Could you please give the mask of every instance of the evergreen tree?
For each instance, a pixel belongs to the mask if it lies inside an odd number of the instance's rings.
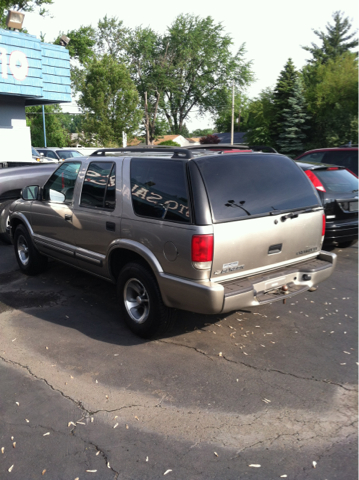
[[[274,110],[274,120],[272,126],[272,135],[277,146],[280,147],[278,140],[283,131],[283,123],[287,120],[284,114],[290,107],[289,99],[293,96],[294,86],[299,74],[296,72],[295,67],[291,59],[289,58],[284,68],[281,72],[274,91],[274,102],[273,106]]]
[[[312,42],[311,46],[302,47],[303,49],[309,52],[313,55],[313,58],[309,60],[309,63],[325,63],[330,59],[340,56],[345,52],[349,52],[354,48],[358,46],[358,39],[354,38],[357,32],[350,33],[352,26],[348,18],[344,18],[342,12],[338,11],[333,14],[334,25],[327,23],[326,28],[326,32],[314,30],[315,35],[317,35],[323,44],[319,46]]]
[[[304,143],[306,136],[305,131],[309,127],[305,124],[309,120],[303,91],[303,87],[301,79],[297,77],[295,80],[293,87],[292,94],[288,99],[288,107],[283,109],[282,114],[283,118],[282,131],[277,142],[282,153],[292,156],[296,156],[305,150]]]

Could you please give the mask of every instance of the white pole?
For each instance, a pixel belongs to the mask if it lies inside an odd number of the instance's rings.
[[[234,137],[234,81],[233,79],[232,90],[232,112],[231,129],[231,145],[233,145]]]

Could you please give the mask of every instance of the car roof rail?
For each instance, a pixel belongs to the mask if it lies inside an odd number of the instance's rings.
[[[190,159],[194,158],[193,157],[192,153],[188,150],[178,147],[158,147],[147,146],[143,147],[133,147],[111,148],[106,148],[98,149],[89,156],[104,156],[108,153],[144,153],[173,153],[173,156],[171,158]]]

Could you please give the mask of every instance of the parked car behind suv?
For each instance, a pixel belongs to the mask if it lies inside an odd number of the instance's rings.
[[[84,155],[75,149],[65,148],[48,147],[44,148],[45,147],[40,147],[35,149],[37,150],[37,151],[47,157],[55,160],[59,162],[68,159],[72,158],[81,157]]]
[[[318,163],[322,163],[330,165],[334,165],[343,166],[357,175],[358,175],[358,147],[348,147],[344,146],[342,147],[317,149],[308,151],[301,155],[296,158],[296,160],[300,160],[302,162]]]
[[[23,190],[21,199],[11,205],[10,223],[17,261],[24,274],[33,275],[45,269],[47,258],[51,257],[117,283],[120,314],[132,331],[145,338],[164,333],[174,322],[174,309],[182,309],[205,314],[218,314],[284,299],[308,290],[331,276],[337,255],[321,251],[325,222],[322,205],[315,189],[302,170],[289,158],[276,154],[254,153],[227,154],[207,153],[195,156],[192,151],[180,149],[128,149],[98,150],[92,156],[66,161],[42,184],[29,186]]]
[[[297,163],[305,172],[317,190],[323,204],[326,217],[326,229],[324,243],[325,246],[336,245],[342,248],[348,247],[355,243],[358,239],[358,177],[344,167],[298,161]]]

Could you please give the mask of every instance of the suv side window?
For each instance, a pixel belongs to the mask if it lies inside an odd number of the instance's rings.
[[[165,159],[146,159],[139,158],[131,160],[131,180],[132,200],[134,211],[137,215],[147,217],[173,221],[189,223],[190,219],[189,206],[185,165],[180,161]]]
[[[112,210],[115,208],[116,200],[116,186],[115,182],[116,174],[116,165],[112,162],[91,162],[86,173],[83,185],[81,196],[80,206],[87,207],[108,209]]]
[[[60,166],[52,175],[45,185],[43,191],[43,196],[44,200],[52,201],[56,201],[56,192],[62,193],[65,197],[65,203],[71,203],[73,199],[74,188],[81,164],[80,162],[72,162],[70,163],[66,163]]]

